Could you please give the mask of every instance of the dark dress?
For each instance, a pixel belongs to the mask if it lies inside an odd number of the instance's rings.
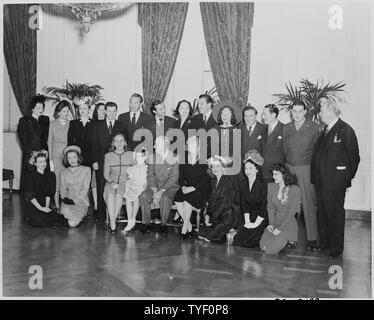
[[[46,201],[46,197],[50,197],[53,198],[56,188],[56,180],[54,172],[44,172],[44,174],[39,173],[35,168],[32,171],[28,172],[25,178],[25,183],[24,188],[26,204],[25,217],[26,223],[34,227],[49,227],[57,225],[63,225],[65,221],[64,217],[53,211],[46,213],[39,210],[30,202],[35,198],[41,206],[45,207]]]
[[[257,247],[265,229],[268,224],[267,207],[267,185],[256,177],[251,189],[249,191],[249,184],[247,179],[240,182],[240,225],[238,229],[238,233],[234,236],[233,245],[248,247]],[[259,216],[265,219],[255,228],[251,229],[244,227],[245,221],[244,214],[249,212],[251,224],[255,222],[258,216]]]
[[[193,165],[191,164],[183,164],[179,165],[179,184],[182,188],[183,186],[190,187],[195,187],[196,190],[192,192],[187,194],[183,194],[182,189],[177,192],[174,199],[175,202],[183,202],[185,201],[192,205],[195,209],[200,209],[204,207],[208,199],[211,192],[211,185],[210,178],[207,172],[207,165],[198,163]]]
[[[235,191],[234,190],[234,182],[232,177],[227,175],[223,175],[218,184],[216,179],[213,180],[212,192],[208,202],[208,208],[206,214],[210,216],[210,220],[211,226],[207,226],[205,225],[200,228],[198,235],[208,239],[213,242],[223,243],[226,238],[226,234],[237,223],[238,217],[238,210],[234,204]]]
[[[25,116],[19,119],[19,123],[17,129],[17,133],[20,143],[22,151],[22,159],[21,182],[21,190],[24,190],[23,185],[24,185],[26,173],[31,169],[35,168],[29,164],[29,161],[32,151],[38,151],[43,149],[48,151],[48,144],[49,122],[49,117],[41,115],[38,120],[31,116]],[[47,171],[49,171],[49,160],[47,163]]]
[[[91,142],[94,131],[96,127],[95,122],[90,119],[84,126],[80,119],[76,119],[71,121],[70,122],[68,133],[68,145],[76,145],[81,148],[83,160],[82,165],[86,166],[91,167],[92,163],[92,142]]]

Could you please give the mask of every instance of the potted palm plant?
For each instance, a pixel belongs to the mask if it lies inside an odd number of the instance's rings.
[[[52,101],[52,106],[64,99],[69,100],[71,104],[70,112],[73,119],[77,119],[79,115],[77,111],[78,106],[83,103],[87,103],[90,105],[96,104],[99,102],[103,101],[101,94],[102,87],[98,85],[92,85],[77,83],[71,83],[66,79],[66,84],[62,88],[56,87],[44,87],[42,91],[46,94],[47,101]]]
[[[287,92],[286,94],[273,94],[277,99],[276,104],[280,105],[283,109],[289,111],[294,104],[301,101],[305,103],[308,110],[307,116],[320,123],[321,121],[319,114],[321,106],[320,105],[321,98],[329,99],[340,103],[344,103],[344,99],[339,95],[344,92],[345,83],[342,81],[332,84],[329,81],[326,85],[323,80],[319,80],[315,83],[313,83],[306,78],[300,80],[300,86],[293,86],[291,82],[285,84]]]

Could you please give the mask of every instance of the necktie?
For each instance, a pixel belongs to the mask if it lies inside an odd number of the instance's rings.
[[[272,130],[271,126],[269,126],[268,133],[269,137],[271,134]]]
[[[112,121],[110,121],[109,124],[109,134],[113,133],[112,132],[113,126],[112,125]]]
[[[136,116],[134,112],[132,118],[132,121],[131,121],[134,126],[136,121]]]
[[[249,136],[251,136],[251,135],[253,131],[252,132],[252,127],[250,126],[248,130],[249,132]]]
[[[207,121],[206,116],[205,114],[203,117],[203,121],[205,125],[206,123],[206,119]]]
[[[325,127],[324,135],[326,136],[328,134],[329,130],[328,126]]]

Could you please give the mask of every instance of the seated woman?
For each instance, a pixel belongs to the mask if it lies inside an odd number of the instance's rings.
[[[285,164],[278,163],[271,166],[270,171],[272,172],[273,178],[275,183],[268,183],[267,208],[269,223],[260,241],[260,248],[267,253],[271,254],[275,254],[282,250],[286,246],[288,242],[292,243],[297,241],[298,225],[295,215],[300,211],[300,207],[301,197],[299,188],[295,184],[295,179]]]
[[[243,160],[244,166],[244,171],[247,179],[240,182],[240,212],[242,216],[241,224],[233,238],[233,245],[248,247],[257,247],[264,231],[264,230],[268,224],[267,209],[267,185],[262,180],[262,171],[261,171],[264,160],[256,150],[250,150],[245,156]]]
[[[32,152],[32,155],[29,162],[35,169],[28,171],[25,177],[24,191],[26,199],[26,210],[25,217],[26,223],[34,227],[49,227],[57,225],[66,225],[65,219],[50,208],[50,199],[54,196],[56,188],[56,178],[54,172],[46,171],[48,152],[44,150]]]
[[[180,164],[179,169],[179,184],[181,188],[176,194],[174,200],[179,214],[183,220],[183,224],[180,237],[182,240],[192,236],[192,225],[190,222],[191,213],[193,208],[200,209],[204,207],[211,192],[211,185],[210,178],[207,172],[207,165],[198,163],[199,157],[199,139],[195,136],[191,136],[187,141],[187,147],[188,151],[187,162],[186,164]]]
[[[104,200],[107,206],[110,223],[110,230],[112,234],[116,234],[116,220],[119,214],[123,204],[123,199],[126,189],[126,183],[128,178],[127,169],[134,163],[133,156],[133,152],[127,150],[127,145],[123,133],[118,133],[113,136],[112,145],[112,151],[105,154],[104,163],[104,178],[106,182],[104,189]]]
[[[66,168],[61,172],[60,181],[60,193],[62,201],[61,208],[61,212],[68,221],[70,227],[76,227],[87,214],[89,206],[89,200],[88,195],[91,178],[91,170],[89,167],[83,166],[81,164],[83,160],[81,155],[81,151],[80,147],[73,145],[64,148],[64,156],[63,163]]]
[[[212,192],[208,201],[208,207],[205,219],[205,226],[201,227],[198,233],[198,238],[210,242],[210,241],[214,242],[223,243],[226,237],[226,234],[236,223],[238,215],[238,211],[234,205],[235,192],[234,187],[234,181],[233,177],[225,174],[226,167],[231,163],[228,159],[216,155],[208,160],[208,164],[214,176]]]

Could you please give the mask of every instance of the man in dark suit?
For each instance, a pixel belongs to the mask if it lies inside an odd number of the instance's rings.
[[[95,131],[92,137],[92,166],[96,173],[97,184],[98,200],[98,209],[94,217],[101,220],[105,219],[105,205],[103,197],[104,186],[105,184],[103,173],[105,155],[110,149],[113,137],[118,133],[124,134],[125,129],[123,124],[116,119],[117,111],[117,104],[113,102],[107,102],[105,106],[106,119],[98,121],[95,127]]]
[[[166,136],[169,130],[174,128],[176,119],[172,118],[173,117],[166,116],[166,111],[165,104],[159,100],[154,100],[151,105],[150,110],[153,115],[145,124],[145,128],[151,131],[153,138],[153,142],[159,136]],[[152,150],[147,150],[151,153],[152,153]]]
[[[161,233],[164,237],[168,234],[166,225],[170,212],[174,197],[179,188],[178,180],[179,176],[179,169],[178,156],[174,155],[170,150],[170,141],[168,137],[158,136],[155,143],[155,154],[150,160],[147,171],[147,188],[140,196],[140,203],[142,214],[142,225],[140,231],[141,234],[145,233],[149,231],[149,225],[151,221],[151,204],[153,204],[160,207],[161,225]]]
[[[265,141],[267,135],[265,126],[261,123],[257,121],[257,117],[258,111],[252,106],[247,106],[243,108],[242,115],[243,121],[239,127],[241,130],[241,143],[242,159],[246,153],[250,150],[257,150],[262,156],[262,152]]]
[[[143,103],[143,98],[140,94],[134,93],[130,98],[129,106],[130,110],[129,112],[123,113],[119,115],[118,120],[124,125],[125,131],[124,131],[129,150],[135,150],[136,146],[143,141],[134,141],[133,138],[135,132],[139,129],[145,128],[146,123],[150,120],[150,116],[147,114],[141,111]]]
[[[266,184],[273,181],[272,175],[269,170],[271,165],[275,163],[284,163],[285,161],[284,143],[283,136],[283,129],[284,125],[280,122],[278,120],[279,109],[273,104],[269,104],[264,107],[262,116],[265,124],[266,124],[266,141],[263,147],[262,154],[264,159],[263,172],[263,179]]]
[[[199,96],[198,101],[199,114],[193,117],[192,124],[192,129],[198,130],[201,129],[205,129],[208,134],[208,131],[216,126],[216,122],[214,118],[212,113],[212,109],[214,102],[211,96],[207,94],[203,94]],[[206,149],[207,160],[211,155],[211,140],[208,136],[207,143],[207,151]]]
[[[326,99],[321,100],[321,110],[320,115],[322,120],[326,125],[324,132],[321,134],[314,148],[311,163],[311,182],[316,185],[317,197],[317,218],[320,237],[320,245],[321,249],[330,248],[330,259],[338,258],[343,252],[344,246],[344,238],[345,216],[344,204],[346,189],[351,186],[351,181],[354,177],[357,171],[360,160],[358,144],[356,135],[353,129],[346,123],[339,118],[340,110],[336,103]]]

